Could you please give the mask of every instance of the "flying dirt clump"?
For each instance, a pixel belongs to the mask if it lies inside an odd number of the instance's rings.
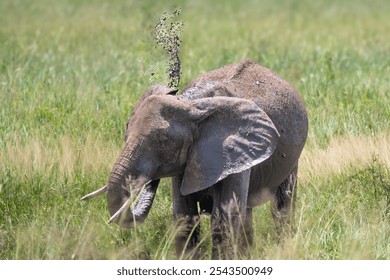
[[[168,53],[169,57],[169,64],[167,69],[167,73],[170,81],[168,86],[172,88],[178,88],[179,85],[181,72],[180,73],[181,66],[181,62],[179,56],[179,50],[181,42],[180,37],[182,33],[182,28],[184,24],[182,21],[173,21],[168,24],[168,21],[174,17],[180,15],[182,9],[176,9],[172,14],[165,12],[160,18],[157,22],[155,26],[155,35],[156,43],[160,46]]]

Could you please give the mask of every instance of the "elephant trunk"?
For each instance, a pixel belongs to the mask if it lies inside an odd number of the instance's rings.
[[[135,205],[133,211],[131,210],[130,205],[132,202],[131,194],[127,186],[133,181],[130,175],[132,168],[131,162],[127,157],[121,156],[114,165],[110,175],[107,187],[107,195],[108,207],[111,217],[109,222],[113,221],[123,228],[130,228],[143,222],[146,218],[152,205],[157,189],[160,180],[155,180],[151,181],[145,180],[138,181],[135,187],[136,191],[135,197],[141,191],[138,200]]]

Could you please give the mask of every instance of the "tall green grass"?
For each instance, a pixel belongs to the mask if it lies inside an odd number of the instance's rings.
[[[105,183],[111,167],[123,144],[125,123],[142,92],[151,84],[169,82],[165,72],[167,57],[155,44],[153,38],[154,24],[164,11],[171,11],[179,5],[183,10],[181,18],[185,22],[181,52],[182,66],[182,87],[198,74],[244,58],[250,58],[282,75],[302,94],[309,113],[310,129],[306,150],[301,161],[296,234],[277,242],[268,204],[257,208],[255,218],[255,243],[249,258],[348,259],[390,259],[389,198],[390,173],[389,138],[390,116],[390,42],[388,38],[390,4],[386,0],[302,1],[216,1],[212,6],[206,1],[173,1],[168,4],[163,1],[56,1],[52,0],[26,1],[0,0],[0,152],[0,259],[175,259],[173,241],[175,226],[172,220],[172,203],[169,180],[165,180],[159,190],[149,217],[140,228],[125,231],[107,223],[108,215],[105,199],[99,198],[87,203],[79,201],[80,197]],[[203,259],[210,258],[210,242],[209,217],[203,217],[201,222],[203,237],[201,247]]]

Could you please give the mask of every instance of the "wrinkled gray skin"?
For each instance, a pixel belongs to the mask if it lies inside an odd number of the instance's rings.
[[[232,258],[228,240],[236,239],[245,244],[250,244],[253,236],[252,223],[252,208],[270,200],[273,217],[278,229],[289,223],[292,214],[297,181],[298,159],[306,141],[308,126],[307,115],[302,100],[293,88],[279,76],[249,60],[245,60],[238,64],[226,66],[204,74],[192,81],[183,91],[181,95],[173,96],[176,92],[164,86],[153,86],[146,91],[129,120],[127,126],[125,147],[116,162],[109,177],[107,195],[109,210],[112,216],[130,196],[128,189],[129,184],[139,191],[145,185],[133,210],[128,208],[114,221],[121,226],[127,228],[143,222],[151,208],[160,178],[172,177],[173,197],[173,215],[182,225],[181,230],[176,238],[177,255],[197,257],[195,249],[199,241],[199,226],[197,222],[201,213],[210,213],[213,232],[213,258]]]

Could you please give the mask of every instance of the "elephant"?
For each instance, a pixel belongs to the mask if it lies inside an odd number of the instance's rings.
[[[212,258],[232,258],[230,240],[237,241],[245,248],[253,243],[252,208],[270,201],[272,216],[279,231],[291,224],[294,209],[297,185],[298,161],[306,141],[308,130],[308,117],[302,99],[289,83],[268,69],[251,60],[244,60],[236,64],[231,64],[203,74],[191,81],[182,91],[180,95],[176,95],[177,90],[161,85],[151,86],[144,94],[128,120],[124,147],[115,163],[109,176],[107,185],[83,198],[85,199],[107,192],[108,209],[111,215],[109,222],[113,221],[123,228],[130,228],[143,223],[151,208],[161,178],[172,177],[173,205],[173,216],[180,224],[175,243],[178,257],[188,256],[197,257],[200,238],[199,219],[201,213],[211,214],[212,244]],[[130,205],[138,195],[138,199],[132,210]]]

